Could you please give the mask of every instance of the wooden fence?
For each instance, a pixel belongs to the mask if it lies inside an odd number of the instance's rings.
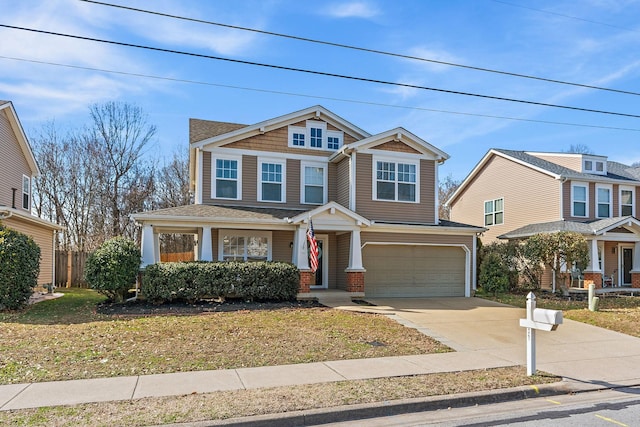
[[[89,254],[85,252],[71,251],[56,251],[56,257],[55,276],[56,286],[61,287],[79,287],[84,288],[88,287],[84,279],[84,267]]]
[[[174,253],[161,253],[161,262],[171,262],[190,261],[194,261],[194,251],[186,251],[188,252]]]

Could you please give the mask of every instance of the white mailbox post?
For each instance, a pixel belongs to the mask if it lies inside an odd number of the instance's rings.
[[[536,353],[535,334],[536,329],[547,331],[555,331],[560,323],[561,325],[563,321],[562,311],[556,310],[540,309],[536,308],[536,297],[531,291],[527,296],[526,311],[527,315],[527,319],[520,319],[520,326],[527,328],[527,375],[531,376],[535,374]]]

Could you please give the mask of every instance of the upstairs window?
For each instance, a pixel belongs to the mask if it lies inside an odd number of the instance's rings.
[[[611,188],[603,186],[596,186],[597,210],[597,218],[610,218],[612,210],[611,209]]]
[[[577,217],[588,217],[588,188],[586,184],[575,184],[571,186],[572,196],[572,216]]]
[[[23,175],[22,194],[23,194],[22,201],[22,205],[23,209],[30,210],[30,202],[31,184],[31,180],[29,176]]]
[[[326,122],[315,120],[307,120],[304,126],[289,126],[288,131],[289,139],[288,144],[290,147],[314,149],[319,150],[335,151],[341,147],[344,136],[343,131],[329,130]]]
[[[485,226],[499,225],[503,224],[504,220],[504,202],[502,197],[498,199],[490,200],[484,202],[484,219]]]
[[[240,160],[232,158],[216,158],[214,164],[214,172],[212,175],[214,178],[214,182],[212,186],[212,198],[229,199],[241,199],[240,190],[240,178],[241,174],[240,169]]]
[[[302,190],[301,200],[303,204],[312,204],[321,205],[326,203],[326,184],[327,180],[326,171],[326,166],[324,165],[307,163],[302,163],[302,179],[301,192]]]
[[[261,160],[259,163],[259,189],[258,200],[260,201],[277,202],[285,202],[285,165],[283,162],[279,162],[266,160]]]
[[[635,208],[635,191],[633,187],[620,187],[620,216],[634,216]]]
[[[417,202],[417,164],[389,161],[383,161],[379,160],[375,162],[375,171],[374,190],[375,200],[379,200],[409,202]]]

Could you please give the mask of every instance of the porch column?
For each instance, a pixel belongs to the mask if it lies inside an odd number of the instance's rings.
[[[359,228],[352,230],[350,241],[349,264],[345,271],[347,274],[347,292],[357,292],[361,293],[364,292],[364,274],[366,270],[364,269],[362,261],[362,253],[360,229]]]
[[[589,264],[583,273],[584,285],[586,289],[589,284],[595,284],[596,288],[602,288],[602,271],[600,270],[598,252],[598,242],[595,238],[590,241],[590,259]]]
[[[640,288],[640,242],[636,242],[634,246],[633,261],[631,272],[630,270],[632,281],[632,288]]]
[[[212,243],[211,236],[211,226],[202,226],[202,235],[199,243],[201,247],[201,252],[200,261],[213,261]]]
[[[294,237],[293,260],[300,273],[299,289],[299,293],[309,293],[311,284],[315,282],[315,274],[310,270],[307,249],[307,239],[306,235],[307,229],[300,224],[296,230]]]
[[[148,265],[156,263],[155,255],[156,251],[154,247],[155,243],[153,228],[151,225],[144,225],[142,230],[141,245],[142,258],[141,269]]]

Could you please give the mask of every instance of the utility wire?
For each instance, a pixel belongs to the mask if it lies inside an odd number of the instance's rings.
[[[562,17],[585,22],[605,26],[622,30],[634,32],[638,32],[638,30],[630,28],[623,27],[601,22],[587,19],[565,14],[560,13],[517,4],[505,1],[499,0],[493,0],[494,2],[513,7],[516,7],[530,10],[538,12]],[[85,1],[87,0],[80,0]]]
[[[473,70],[504,75],[566,85],[611,92],[630,95],[640,96],[640,93],[636,92],[565,81],[498,70],[479,67],[443,61],[385,51],[326,41],[291,35],[244,27],[175,15],[154,11],[109,3],[93,0],[80,0],[80,1],[138,12],[150,14],[181,20],[252,32],[273,36],[342,48],[407,59],[426,62],[468,69]],[[510,4],[504,2],[499,3]]]
[[[528,122],[546,124],[624,131],[640,132],[639,128],[630,128],[563,122],[530,119],[475,113],[426,108],[422,107],[407,106],[351,99],[297,93],[239,86],[229,85],[185,79],[167,77],[105,69],[26,59],[24,58],[9,57],[0,55],[0,59],[5,59],[54,66],[83,70],[92,71],[136,77],[183,83],[217,87],[231,89],[298,97],[316,99],[335,101],[382,107],[421,111],[486,118]]]
[[[0,24],[1,27],[43,34],[96,42],[114,45],[144,49],[154,51],[229,62],[234,63],[290,71],[300,72],[314,75],[318,75],[392,86],[404,87],[416,89],[488,99],[540,106],[576,111],[635,118],[640,118],[640,115],[592,109],[554,104],[532,101],[459,91],[402,83],[393,82],[376,79],[352,76],[306,69],[235,59],[169,49],[135,44],[60,33],[15,26]]]

